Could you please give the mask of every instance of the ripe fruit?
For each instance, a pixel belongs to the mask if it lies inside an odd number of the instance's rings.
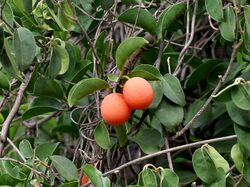
[[[132,110],[133,109],[144,109],[148,107],[151,103],[153,101],[154,95],[153,89],[147,80],[144,79],[139,77],[135,77],[130,79],[124,84],[123,89],[123,95],[126,102]]]
[[[111,93],[104,98],[101,104],[101,115],[104,121],[109,124],[112,125],[120,125],[127,121],[129,119],[130,115],[131,112],[129,107],[125,101],[123,95],[119,93]]]
[[[81,179],[81,185],[87,184],[88,182],[88,177],[85,175],[83,175]]]

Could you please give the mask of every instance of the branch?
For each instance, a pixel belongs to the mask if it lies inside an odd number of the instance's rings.
[[[105,176],[115,173],[117,173],[121,170],[129,166],[140,162],[154,157],[159,156],[163,154],[180,150],[189,149],[187,148],[197,147],[204,144],[212,143],[229,140],[236,139],[237,137],[237,135],[229,135],[231,136],[226,136],[218,138],[211,139],[209,140],[205,140],[193,143],[188,144],[175,147],[167,149],[154,153],[144,156],[126,163],[118,167],[107,172],[102,175]]]
[[[179,130],[173,138],[174,139],[178,138],[180,136],[185,133],[185,131],[189,129],[189,128],[196,120],[204,111],[207,107],[213,98],[213,94],[214,95],[219,91],[221,87],[224,83],[232,67],[235,57],[237,50],[240,47],[241,43],[237,44],[235,42],[233,49],[230,60],[229,64],[223,76],[220,80],[215,88],[212,93],[201,108],[200,109],[186,125],[184,125],[184,129],[183,127],[180,131]]]
[[[8,130],[10,125],[16,114],[17,113],[20,106],[25,88],[26,88],[31,77],[31,73],[27,73],[25,79],[25,81],[21,84],[18,92],[17,95],[15,102],[2,126],[0,140],[0,156],[2,156],[3,149],[4,147],[4,143],[6,142]]]

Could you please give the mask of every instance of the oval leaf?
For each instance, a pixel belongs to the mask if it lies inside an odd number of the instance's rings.
[[[249,153],[250,149],[250,143],[249,145],[250,137],[250,128],[248,128],[235,124],[234,125],[235,134],[236,134],[238,138],[238,142],[240,142],[240,146],[241,145],[246,149],[247,149]]]
[[[205,3],[206,9],[210,17],[219,22],[223,21],[224,17],[223,12],[223,7],[222,0],[205,0]]]
[[[186,3],[182,2],[180,3],[176,3],[170,6],[164,11],[162,13],[160,16],[157,26],[159,38],[161,38],[169,28],[172,23],[175,22],[178,17],[182,14],[183,14],[184,10],[186,6]]]
[[[19,145],[19,149],[23,156],[27,158],[32,158],[33,154],[33,150],[31,145],[29,141],[25,139],[21,141]]]
[[[146,31],[147,31],[153,35],[157,34],[156,33],[156,23],[157,25],[156,19],[152,16],[150,12],[149,13],[146,9],[140,8],[131,8],[127,10],[120,15],[119,14],[118,20],[121,21],[129,23],[137,26],[142,28]]]
[[[161,81],[164,95],[170,100],[175,103],[181,106],[184,106],[185,104],[185,96],[179,80],[175,76],[168,74],[166,74]]]
[[[22,119],[25,120],[33,117],[36,116],[50,112],[56,111],[63,110],[62,103],[57,100],[53,98],[47,97],[36,97],[32,102],[28,110],[22,115]]]
[[[234,11],[232,7],[231,6],[227,6],[224,10],[224,21],[220,23],[219,28],[220,31],[222,36],[225,40],[232,41],[234,41],[235,37],[236,21],[236,19]]]
[[[36,46],[35,39],[31,31],[26,28],[22,27],[20,27],[14,32],[13,45],[13,49],[15,57],[15,60],[20,70],[21,71],[22,71],[29,67],[33,60],[36,55]]]
[[[142,64],[137,66],[136,66],[128,76],[131,77],[141,77],[148,80],[159,80],[163,77],[162,76],[159,71],[158,69],[151,65],[147,64]]]
[[[89,94],[94,92],[95,91],[108,88],[109,86],[107,82],[101,79],[97,78],[88,78],[90,79],[85,79],[79,82],[72,87],[69,93],[68,98],[68,102],[69,106],[73,106],[76,102],[85,96],[86,96]]]
[[[94,130],[94,137],[95,139],[97,144],[104,149],[109,149],[114,145],[111,142],[108,130],[106,127],[105,123],[104,122],[100,122],[96,127]]]
[[[150,169],[145,169],[142,171],[142,175],[143,185],[146,186],[150,186],[154,187],[152,186],[157,186],[157,181],[155,173]]]
[[[236,106],[243,110],[250,110],[250,82],[245,82],[240,84],[236,87],[235,88],[232,92],[231,90],[231,96],[232,100]]]
[[[171,170],[169,169],[162,169],[161,172],[161,187],[178,187],[179,185],[179,179],[178,175]]]
[[[132,38],[128,38],[121,43],[118,47],[116,53],[116,64],[119,70],[122,70],[124,66],[124,65],[131,55],[137,50],[143,47],[149,43],[148,41],[141,37],[130,37]]]
[[[240,149],[240,147],[238,143],[234,145],[231,150],[231,156],[234,162],[236,167],[240,173],[243,173],[244,163],[244,156]]]
[[[50,156],[51,162],[52,160],[52,165],[55,167],[58,172],[65,180],[70,181],[78,178],[77,173],[77,169],[75,165],[74,165],[72,161],[71,161],[67,158],[62,156],[56,155],[52,155],[54,156]]]

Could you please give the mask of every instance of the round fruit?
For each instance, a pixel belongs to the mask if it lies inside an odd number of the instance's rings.
[[[88,183],[88,177],[85,175],[83,175],[81,179],[81,185],[84,185]]]
[[[133,77],[126,82],[123,87],[123,95],[126,102],[132,110],[133,109],[144,109],[148,107],[152,102],[154,98],[154,94],[152,86],[150,85],[148,81],[140,77]]]
[[[101,115],[104,121],[109,124],[112,125],[120,125],[127,121],[129,119],[130,115],[131,112],[129,107],[125,101],[123,95],[119,93],[111,93],[104,98],[101,104]]]

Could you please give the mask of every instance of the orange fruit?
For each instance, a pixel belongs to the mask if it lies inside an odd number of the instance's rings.
[[[125,101],[123,95],[119,93],[112,93],[104,97],[104,98],[101,104],[101,115],[104,121],[109,124],[112,125],[120,125],[127,121],[129,119],[131,112],[130,108],[129,107]]]
[[[88,177],[85,175],[83,175],[81,179],[81,185],[87,184],[88,182]]]
[[[154,98],[154,94],[152,86],[150,85],[148,81],[140,77],[133,77],[126,82],[123,87],[123,95],[126,102],[132,110],[133,109],[144,109],[148,107],[152,102]]]

